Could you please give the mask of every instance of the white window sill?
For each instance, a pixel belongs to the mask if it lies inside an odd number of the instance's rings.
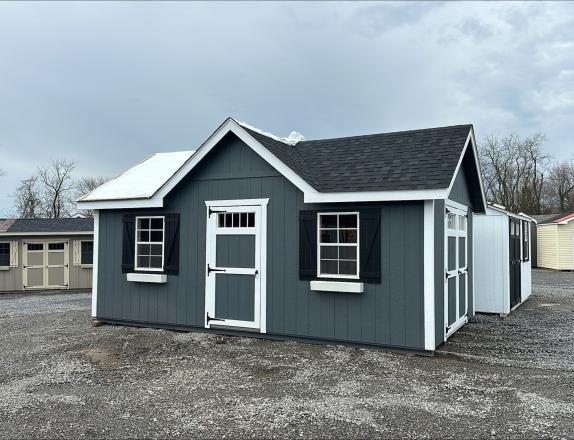
[[[134,282],[157,283],[167,283],[167,275],[163,274],[143,273],[127,273],[127,281]]]
[[[10,270],[11,267],[9,266],[0,266],[0,271],[6,271]]]
[[[92,269],[93,267],[93,265],[91,264],[81,264],[80,267],[83,268],[88,269]]]
[[[310,287],[312,291],[340,292],[353,293],[364,293],[364,283],[360,282],[349,282],[327,281],[310,281]]]

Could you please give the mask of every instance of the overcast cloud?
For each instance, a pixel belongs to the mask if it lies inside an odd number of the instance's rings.
[[[279,135],[288,135],[293,129],[312,139],[473,122],[478,139],[490,134],[545,132],[547,150],[559,159],[573,158],[572,124],[574,120],[574,3],[320,3],[133,3],[23,3],[0,3],[0,166],[6,173],[0,180],[0,215],[13,215],[11,196],[20,181],[51,158],[65,158],[77,161],[76,176],[114,175],[153,152],[194,149],[229,115]]]

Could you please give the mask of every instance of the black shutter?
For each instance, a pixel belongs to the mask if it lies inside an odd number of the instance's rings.
[[[381,210],[377,208],[365,209],[360,210],[360,228],[359,232],[360,238],[360,269],[359,273],[361,281],[375,283],[381,283],[381,277]]]
[[[316,278],[317,274],[317,211],[300,211],[299,216],[299,278],[302,280],[307,280]]]
[[[179,270],[179,244],[180,214],[166,214],[165,217],[165,249],[164,247],[165,257],[164,272],[168,274],[177,275]]]
[[[134,272],[135,239],[135,215],[131,214],[124,214],[123,221],[123,229],[122,252],[122,272],[125,273]]]

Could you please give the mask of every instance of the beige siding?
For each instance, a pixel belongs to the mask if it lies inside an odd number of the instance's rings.
[[[18,267],[11,267],[6,270],[0,268],[0,292],[15,291],[23,290],[23,241],[35,241],[65,239],[69,241],[69,289],[84,289],[91,288],[92,278],[92,267],[73,266],[72,257],[73,240],[91,240],[92,236],[80,235],[76,236],[70,236],[60,237],[56,236],[0,237],[0,242],[9,242],[14,241],[18,242]]]
[[[537,227],[537,262],[539,267],[554,269],[559,269],[558,262],[558,250],[557,229],[556,225],[542,225]]]
[[[573,238],[574,234],[574,220],[564,225],[558,225],[557,229],[559,252],[559,270],[574,270],[574,254],[573,250],[574,244]]]

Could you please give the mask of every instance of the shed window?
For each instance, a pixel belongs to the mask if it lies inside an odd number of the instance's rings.
[[[6,267],[10,266],[10,243],[6,242],[2,242],[1,244],[0,242],[0,267]]]
[[[324,277],[347,278],[359,278],[359,213],[355,212],[349,213],[318,213],[318,277]]]
[[[81,241],[81,265],[92,265],[93,263],[93,241]]]
[[[164,260],[164,216],[155,216],[153,217],[136,217],[136,235],[135,258],[135,269],[146,271],[159,271],[163,270]]]
[[[251,228],[255,226],[255,212],[244,212],[240,213],[218,213],[218,228]]]

